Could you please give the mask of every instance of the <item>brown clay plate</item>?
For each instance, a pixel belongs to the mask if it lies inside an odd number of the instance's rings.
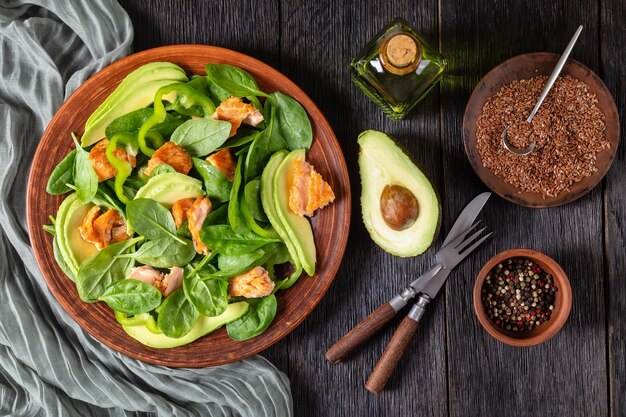
[[[38,264],[51,291],[57,300],[81,327],[107,346],[134,358],[154,364],[175,367],[202,367],[224,364],[250,356],[267,348],[284,337],[303,321],[319,302],[328,289],[337,271],[345,249],[348,233],[351,209],[350,189],[347,170],[340,146],[328,122],[314,103],[297,85],[271,67],[246,55],[218,47],[194,45],[177,45],[157,48],[134,54],[107,67],[85,82],[60,108],[44,133],[33,160],[28,187],[27,208],[30,237]],[[169,349],[155,349],[144,346],[126,334],[116,320],[111,309],[102,303],[88,304],[80,300],[74,283],[65,276],[54,260],[51,237],[42,228],[56,212],[64,196],[50,196],[45,191],[47,181],[56,164],[73,148],[70,132],[82,133],[87,118],[114,89],[128,73],[142,65],[154,61],[168,61],[178,64],[190,74],[203,74],[206,63],[223,63],[238,66],[251,73],[265,92],[281,91],[297,99],[308,112],[313,128],[315,142],[306,156],[332,187],[337,197],[334,203],[319,212],[312,221],[317,250],[317,274],[312,277],[303,276],[290,290],[278,292],[278,311],[274,322],[264,334],[247,341],[235,341],[229,338],[223,328],[185,346]]]
[[[538,75],[550,75],[561,55],[549,53],[532,53],[517,56],[506,61],[491,70],[476,86],[466,106],[463,123],[463,135],[465,151],[474,170],[487,187],[502,197],[514,203],[529,207],[540,208],[559,206],[573,201],[587,193],[599,183],[608,171],[616,154],[619,143],[619,117],[613,97],[603,82],[593,71],[573,59],[569,59],[561,72],[561,76],[568,75],[587,84],[591,92],[595,94],[600,108],[606,116],[606,135],[611,147],[598,153],[596,164],[598,171],[593,175],[571,186],[569,192],[563,191],[556,197],[544,199],[541,194],[528,192],[521,193],[514,187],[493,174],[491,170],[483,166],[476,144],[476,124],[486,101],[504,85],[516,80],[531,78]]]

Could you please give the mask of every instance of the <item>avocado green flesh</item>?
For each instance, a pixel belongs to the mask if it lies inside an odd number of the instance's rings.
[[[186,76],[184,70],[177,65],[169,62],[154,62],[143,65],[126,76],[120,84],[90,116],[87,121],[87,125],[91,124],[112,107],[112,103],[118,100],[120,96],[124,94],[131,86],[150,81],[166,78],[178,79]],[[170,72],[171,69],[175,72]]]
[[[81,145],[85,147],[92,145],[105,137],[105,129],[116,118],[135,110],[145,107],[153,102],[156,93],[161,87],[178,82],[187,82],[187,77],[182,69],[166,66],[154,68],[150,71],[143,71],[141,77],[133,76],[129,82],[126,78],[107,99],[90,117],[85,126],[85,132],[81,139]]]
[[[123,325],[123,329],[132,337],[147,346],[155,348],[172,348],[188,344],[203,336],[204,336],[229,323],[238,319],[246,313],[249,307],[248,302],[243,301],[229,304],[225,312],[218,316],[214,317],[200,316],[191,331],[181,338],[172,338],[160,333],[155,333],[151,331],[143,324],[133,326]]]
[[[279,218],[274,201],[274,192],[273,179],[279,166],[287,154],[287,151],[280,151],[273,155],[264,169],[261,178],[261,188],[260,190],[262,206],[272,226],[277,232],[280,237],[284,242],[297,268],[301,266],[298,253],[285,228]]]
[[[68,196],[63,202],[59,208],[55,225],[57,243],[59,251],[67,266],[74,275],[76,275],[80,264],[87,258],[97,252],[95,245],[84,241],[79,231],[79,227],[82,223],[87,213],[94,204],[84,203],[73,193]]]
[[[362,186],[361,202],[363,221],[372,239],[383,249],[391,254],[403,257],[417,256],[430,247],[434,240],[438,231],[440,216],[440,207],[436,192],[430,181],[393,140],[384,133],[376,131],[365,131],[359,137],[360,152],[358,160]],[[402,231],[395,230],[388,226],[381,213],[380,206],[380,197],[386,185],[399,185],[410,191],[417,200],[419,208],[418,216],[414,223]]]
[[[277,214],[282,225],[294,246],[301,264],[304,269],[310,276],[314,275],[316,259],[316,250],[312,228],[309,222],[305,217],[296,214],[289,208],[289,187],[292,182],[293,168],[295,161],[305,159],[305,149],[299,149],[291,152],[286,156],[277,169],[273,179],[274,193],[274,202]]]
[[[134,199],[142,198],[146,198],[154,200],[160,203],[169,209],[176,201],[186,198],[197,198],[204,195],[201,181],[186,175],[176,172],[168,172],[150,178],[147,183],[138,190]]]

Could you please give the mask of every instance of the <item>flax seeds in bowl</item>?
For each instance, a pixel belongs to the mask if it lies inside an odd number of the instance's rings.
[[[518,193],[529,192],[540,194],[544,199],[556,197],[563,192],[568,192],[572,185],[597,172],[596,161],[598,152],[611,147],[605,135],[605,115],[600,108],[595,94],[591,92],[588,85],[568,75],[558,78],[530,125],[526,122],[549,77],[541,75],[526,79],[516,80],[502,86],[499,91],[487,99],[476,122],[476,147],[483,165],[507,183],[516,188]],[[522,148],[537,140],[535,149],[530,155],[518,156],[508,151],[500,144],[504,128],[508,128],[508,138],[515,147]]]

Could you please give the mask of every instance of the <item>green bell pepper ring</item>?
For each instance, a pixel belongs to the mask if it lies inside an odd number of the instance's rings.
[[[179,104],[186,108],[190,108],[193,106],[200,106],[203,110],[205,117],[213,114],[215,110],[215,105],[210,99],[197,90],[186,84],[180,83],[175,83],[160,88],[157,92],[155,96],[153,108],[154,110],[153,115],[148,118],[141,127],[138,133],[138,141],[139,147],[144,154],[150,157],[154,154],[155,150],[147,145],[146,141],[146,137],[150,129],[160,123],[164,122],[166,115],[166,110],[163,101],[163,95],[173,92],[176,92],[179,99]]]

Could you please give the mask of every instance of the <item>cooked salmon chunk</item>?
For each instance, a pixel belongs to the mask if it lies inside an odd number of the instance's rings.
[[[94,243],[96,240],[93,224],[95,220],[101,213],[100,207],[96,205],[91,208],[86,215],[82,223],[79,227],[79,231],[83,240],[88,241],[86,242]]]
[[[229,137],[231,137],[235,135],[242,122],[252,126],[256,126],[264,120],[263,116],[257,108],[253,104],[245,103],[241,98],[231,97],[220,103],[215,112],[211,117],[214,119],[231,122],[231,129]]]
[[[193,203],[187,211],[187,218],[190,232],[192,236],[193,243],[197,253],[205,255],[209,254],[209,249],[200,238],[200,232],[207,215],[212,211],[212,205],[210,200],[205,197],[198,197]]]
[[[164,145],[157,149],[149,161],[147,166],[144,171],[144,175],[149,175],[156,166],[163,164],[168,164],[175,170],[178,172],[186,175],[191,170],[193,163],[190,155],[184,148],[172,142],[168,141]]]
[[[187,212],[190,207],[191,207],[195,200],[194,198],[184,198],[186,199],[181,199],[175,202],[172,206],[171,211],[175,222],[176,228],[180,227],[186,218]]]
[[[125,220],[122,217],[116,210],[111,209],[96,218],[93,224],[96,236],[99,242],[103,242],[103,247],[105,247],[112,243],[116,243],[130,238],[127,232]],[[102,249],[100,246],[98,249]],[[96,245],[98,247],[97,242]]]
[[[289,192],[289,207],[295,213],[302,216],[312,216],[314,211],[325,206],[334,201],[335,197],[333,191],[328,183],[324,181],[320,174],[316,172],[313,166],[304,160],[297,159],[295,162],[292,178],[293,177]]]
[[[171,267],[169,273],[165,275],[154,268],[150,266],[145,265],[143,266],[133,268],[130,273],[126,278],[139,280],[155,287],[166,297],[176,290],[182,287],[183,269],[179,267]]]
[[[109,139],[103,139],[94,146],[89,153],[89,158],[100,182],[116,177],[117,171],[108,160],[106,156],[106,149],[109,143]],[[129,162],[133,168],[136,166],[136,158],[117,146],[113,153],[113,155],[118,159]]]
[[[79,231],[84,240],[94,244],[98,250],[100,250],[112,243],[116,243],[130,238],[127,232],[126,223],[120,214],[115,210],[111,209],[101,215],[99,206],[94,206],[88,212],[79,229]]]
[[[260,266],[258,266],[243,274],[230,278],[230,296],[239,296],[247,298],[257,298],[266,296],[272,293],[275,286],[275,284],[270,277],[268,271]]]
[[[227,177],[229,181],[233,181],[236,169],[236,162],[230,149],[226,148],[212,154],[206,158],[206,161],[210,163],[219,170]]]

